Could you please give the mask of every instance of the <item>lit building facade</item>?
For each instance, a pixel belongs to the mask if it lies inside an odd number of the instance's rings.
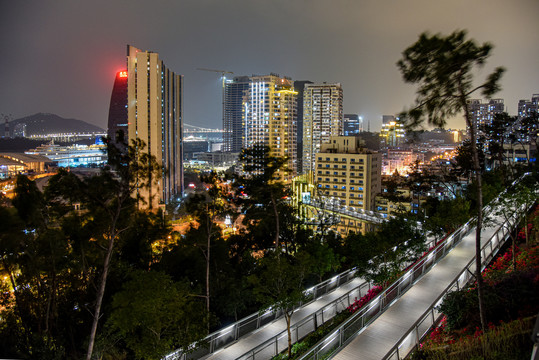
[[[299,173],[303,168],[303,131],[304,109],[304,92],[306,84],[313,84],[313,81],[304,80],[299,81],[294,81],[294,89],[298,92],[297,99],[297,151],[296,149],[297,157],[297,167]]]
[[[483,103],[483,101],[479,99],[469,99],[468,102],[468,109],[471,119],[471,121],[474,125],[476,130],[480,135],[480,125],[490,125],[496,114],[503,113],[505,110],[504,99],[492,99],[487,102]]]
[[[128,133],[127,95],[127,90],[128,83],[127,70],[124,70],[117,72],[114,83],[110,101],[108,121],[108,130],[107,134],[111,141],[118,146],[122,146],[127,141]]]
[[[161,177],[156,183],[152,183],[148,189],[144,188],[137,189],[138,195],[144,199],[148,208],[153,209],[178,199],[183,194],[183,161],[182,157],[183,129],[183,76],[176,74],[167,68],[159,58],[158,53],[144,51],[128,45],[127,54],[127,99],[128,137],[129,141],[139,138],[147,144],[143,151],[155,157],[157,161],[163,168]]]
[[[322,145],[329,142],[331,136],[337,136],[342,135],[343,115],[343,91],[340,83],[332,84],[327,84],[308,84],[305,86],[303,104],[304,108],[303,125],[303,173],[314,171],[315,165],[314,157],[316,153],[320,152]]]
[[[226,80],[224,85],[223,114],[223,143],[223,151],[230,152],[239,153],[243,147],[245,136],[245,126],[243,116],[244,111],[243,106],[244,97],[249,89],[250,79],[246,76],[241,76],[237,77],[234,77],[233,80]]]
[[[380,134],[381,140],[381,144],[382,148],[399,147],[404,143],[406,134],[404,127],[398,120],[395,116],[389,115],[383,115],[382,120],[382,126]]]
[[[519,100],[518,105],[518,118],[520,119],[531,116],[533,112],[538,113],[539,113],[539,94],[533,94],[531,100]]]
[[[366,150],[362,141],[359,137],[349,136],[335,136],[330,138],[330,142],[323,144],[319,153],[315,154],[316,160],[316,170],[314,179],[320,195],[340,204],[348,206],[356,210],[374,210],[375,197],[381,190],[381,153]],[[365,222],[358,220],[346,219],[338,225],[338,231],[343,234],[349,231],[359,231],[364,232],[369,228]]]
[[[297,130],[296,126],[297,94],[293,87],[293,82],[288,78],[273,74],[260,76],[254,76],[250,78],[249,87],[244,98],[245,148],[251,148],[259,146],[265,146],[270,147],[270,156],[286,157],[288,160],[283,171],[278,175],[282,181],[290,182],[297,172]]]
[[[342,135],[347,136],[355,136],[362,132],[363,130],[363,121],[362,117],[357,114],[346,114],[344,115],[343,124],[343,131]]]
[[[351,206],[357,209],[372,210],[374,206],[374,198],[381,190],[381,153],[365,150],[360,137],[333,136],[327,144],[322,144],[321,151],[316,154],[316,168],[315,181],[322,195],[336,199],[343,205]]]

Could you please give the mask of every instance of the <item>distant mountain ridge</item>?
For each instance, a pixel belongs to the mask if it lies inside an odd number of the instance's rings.
[[[10,121],[9,122],[9,131],[12,136],[15,129],[20,128],[19,124],[26,124],[25,132],[27,137],[34,135],[43,135],[61,133],[87,133],[106,132],[105,130],[99,127],[77,119],[66,119],[54,114],[46,113],[39,113]],[[0,134],[4,136],[5,128],[5,124],[3,121],[0,125]]]

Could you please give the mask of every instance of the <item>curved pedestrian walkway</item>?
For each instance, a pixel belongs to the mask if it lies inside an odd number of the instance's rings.
[[[463,238],[459,244],[442,259],[426,274],[415,283],[400,299],[391,305],[388,309],[365,328],[352,340],[331,358],[341,360],[353,359],[358,360],[382,360],[398,342],[401,338],[441,295],[475,257],[475,241],[476,235],[474,226]],[[501,226],[497,225],[483,227],[481,235],[482,246],[489,241]]]
[[[243,337],[238,341],[201,359],[221,360],[230,359],[236,359],[245,353],[274,337],[286,329],[286,323],[282,315],[280,318],[257,330]],[[292,316],[291,321],[292,326],[305,318],[310,316],[322,308],[338,299],[347,293],[360,286],[365,281],[359,278],[355,278],[350,281],[342,285],[331,292],[322,296],[308,304],[296,310]]]

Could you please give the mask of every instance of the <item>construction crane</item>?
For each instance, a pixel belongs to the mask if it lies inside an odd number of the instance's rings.
[[[226,74],[233,74],[233,72],[224,70],[220,70],[204,68],[198,68],[195,70],[204,71],[221,73],[222,85],[222,114],[223,120],[224,122],[225,110],[225,88]]]
[[[221,73],[224,78],[225,74],[233,74],[233,72],[224,70],[209,69],[205,68],[197,68],[196,70],[202,71],[206,71],[213,72]]]

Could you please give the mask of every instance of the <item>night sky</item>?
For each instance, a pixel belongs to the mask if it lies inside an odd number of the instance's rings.
[[[358,113],[371,122],[371,130],[379,130],[382,114],[396,114],[413,103],[415,87],[404,83],[396,66],[403,50],[416,41],[422,31],[447,34],[458,29],[467,29],[471,37],[481,42],[490,41],[495,47],[487,65],[478,76],[482,77],[498,65],[508,69],[502,81],[503,90],[495,96],[504,99],[509,114],[516,114],[518,99],[530,99],[533,93],[539,93],[539,0],[225,0],[126,0],[122,1],[108,0],[76,1],[70,0],[0,0],[0,113],[12,115],[14,119],[40,112],[54,113],[63,117],[80,119],[106,128],[110,96],[116,71],[125,68],[126,44],[159,53],[166,66],[184,76],[184,121],[189,124],[218,128],[222,127],[220,74],[200,71],[195,68],[208,68],[231,71],[236,75],[268,74],[272,72],[298,80],[341,82],[344,89],[344,109],[346,113]],[[460,118],[451,120],[448,126],[463,128],[465,123]]]

